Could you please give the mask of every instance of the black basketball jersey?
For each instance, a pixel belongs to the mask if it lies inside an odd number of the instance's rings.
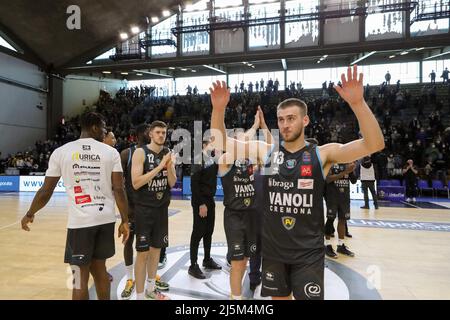
[[[254,209],[255,205],[255,191],[253,165],[248,159],[244,160],[236,160],[229,171],[225,175],[221,177],[224,195],[224,206],[229,209],[238,211],[245,210]]]
[[[314,262],[323,255],[324,244],[323,240],[324,220],[323,197],[325,182],[322,166],[317,145],[308,144],[296,153],[290,153],[281,145],[279,151],[273,153],[268,164],[269,168],[265,173],[263,189],[264,213],[263,235],[262,239],[263,257],[272,260],[288,264],[298,264]]]
[[[351,175],[347,174],[342,178],[327,184],[326,187],[326,202],[332,204],[336,204],[340,202],[345,203],[350,203],[350,176]],[[333,175],[339,174],[347,169],[345,164],[334,164],[330,169],[330,174]]]
[[[146,185],[137,190],[133,197],[136,205],[152,207],[163,207],[169,205],[171,198],[170,187],[168,181],[168,175],[167,168],[164,168]],[[155,153],[146,146],[142,146],[145,154],[144,169],[143,173],[145,174],[156,168],[160,163],[165,155],[170,152],[168,148],[164,147],[160,153]]]
[[[127,195],[128,201],[130,202],[134,202],[133,195],[135,191],[132,184],[131,172],[132,168],[132,157],[136,149],[136,146],[130,146],[129,151],[127,163],[127,167],[123,169],[125,169],[124,174],[125,184],[125,188]]]

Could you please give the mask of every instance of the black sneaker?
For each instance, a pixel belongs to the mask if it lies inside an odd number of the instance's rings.
[[[195,264],[190,266],[188,270],[188,274],[197,279],[206,279],[206,277],[202,271],[201,270],[198,264],[197,263]]]
[[[354,257],[355,255],[354,253],[349,250],[348,249],[345,245],[346,244],[341,244],[343,245],[338,245],[337,248],[337,252],[348,256],[350,257]]]
[[[209,260],[203,260],[203,267],[206,269],[216,270],[220,270],[223,268],[218,264],[211,258],[207,259]]]
[[[331,236],[329,237],[334,238],[335,236],[335,234],[333,233],[329,235]]]
[[[379,208],[379,206],[377,204],[375,207],[375,210],[378,210]]]
[[[347,232],[345,235],[346,237],[351,238],[352,238],[352,235],[351,234]]]
[[[326,256],[331,257],[329,258],[337,259],[338,257],[333,248],[332,245],[327,245],[325,249],[325,252]]]
[[[363,206],[359,208],[363,209],[369,209],[369,207],[367,206]]]
[[[255,291],[256,287],[261,284],[261,279],[259,279],[259,281],[254,283],[250,282],[250,289],[251,291]]]

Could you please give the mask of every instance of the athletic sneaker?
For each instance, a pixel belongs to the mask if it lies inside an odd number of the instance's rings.
[[[155,284],[156,288],[161,291],[168,291],[170,287],[168,283],[161,280],[161,277],[158,275],[156,275]]]
[[[325,252],[326,256],[331,257],[329,258],[337,259],[338,257],[333,248],[332,245],[327,245],[325,249]]]
[[[152,300],[172,300],[166,295],[162,294],[159,290],[156,289],[150,292],[146,290],[145,295],[147,299]]]
[[[126,285],[124,289],[121,294],[122,299],[129,299],[131,296],[133,292],[135,287],[135,283],[132,279],[128,279],[126,283]]]
[[[206,269],[216,270],[220,270],[223,268],[218,264],[211,258],[207,259],[209,260],[203,260],[203,267]]]
[[[359,207],[362,209],[369,209],[369,206],[361,206],[363,207]]]
[[[353,257],[355,256],[355,254],[349,250],[348,249],[345,245],[346,244],[341,244],[343,245],[338,245],[337,248],[337,252],[348,256]]]
[[[167,256],[164,256],[163,260],[158,263],[158,270],[162,269],[166,266],[167,262]]]
[[[346,232],[345,237],[352,238],[352,235],[348,232]]]
[[[190,266],[188,270],[189,275],[190,275],[195,278],[200,279],[206,279],[206,277],[202,271],[201,270],[198,264],[197,263],[195,264]]]

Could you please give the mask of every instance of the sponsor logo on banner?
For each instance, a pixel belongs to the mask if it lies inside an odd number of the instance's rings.
[[[282,223],[284,227],[288,230],[291,230],[295,226],[296,218],[290,217],[282,217]]]
[[[310,163],[311,161],[311,154],[307,151],[305,151],[302,156],[302,161],[305,163]]]
[[[302,165],[301,168],[301,175],[302,177],[307,176],[312,176],[312,165]]]
[[[82,196],[76,196],[75,199],[76,204],[83,204],[92,202],[92,200],[90,196],[91,195],[84,195]]]
[[[20,179],[20,187],[19,191],[24,192],[35,192],[39,190],[43,185],[44,184],[45,176],[21,176]],[[54,192],[65,192],[66,190],[62,179],[60,179],[57,184],[55,188]]]
[[[74,192],[75,194],[82,193],[83,192],[81,186],[74,186]]]
[[[96,154],[85,154],[77,152],[73,153],[72,154],[72,160],[74,161],[93,162],[100,162],[100,156]]]
[[[285,165],[287,169],[294,169],[297,163],[295,159],[290,159],[288,160],[287,160]]]
[[[314,186],[314,180],[312,179],[298,179],[298,189],[305,190],[312,190]]]
[[[20,180],[19,176],[0,176],[0,191],[5,192],[18,192],[20,187]]]

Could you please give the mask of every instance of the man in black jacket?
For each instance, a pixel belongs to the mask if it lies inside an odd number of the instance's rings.
[[[198,279],[206,279],[204,274],[197,263],[198,251],[200,241],[203,237],[204,254],[203,265],[204,269],[220,270],[221,266],[216,263],[210,256],[212,237],[215,221],[215,205],[214,198],[217,186],[217,178],[218,166],[213,157],[214,150],[209,140],[203,141],[203,148],[201,164],[194,164],[191,169],[191,187],[192,195],[191,204],[193,208],[193,229],[190,242],[190,255],[191,265],[188,271],[190,275]]]

